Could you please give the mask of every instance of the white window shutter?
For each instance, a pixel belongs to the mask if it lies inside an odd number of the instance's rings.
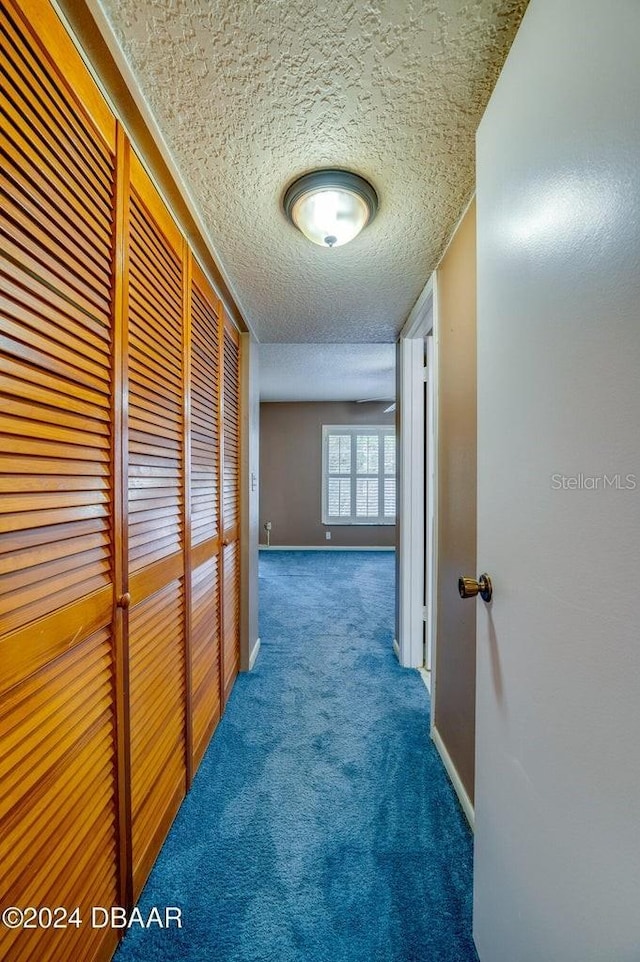
[[[395,429],[391,426],[345,425],[324,425],[323,430],[323,473],[322,482],[323,496],[322,521],[326,524],[394,524],[396,515],[396,448]]]

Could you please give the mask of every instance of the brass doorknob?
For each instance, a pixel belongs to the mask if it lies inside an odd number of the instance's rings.
[[[230,542],[231,541],[227,538],[223,538],[222,543],[223,547],[225,547],[229,546]]]
[[[484,573],[477,580],[465,577],[460,577],[458,581],[458,589],[462,599],[474,597],[479,594],[483,601],[488,602],[492,601],[492,583],[488,574]]]

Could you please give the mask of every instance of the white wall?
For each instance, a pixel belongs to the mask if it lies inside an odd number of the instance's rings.
[[[478,571],[488,570],[494,580],[494,605],[478,607],[475,935],[482,962],[639,962],[640,951],[640,426],[640,3],[636,0],[532,0],[479,130],[478,155]],[[618,473],[638,475],[636,490],[554,490],[552,474],[595,476]]]

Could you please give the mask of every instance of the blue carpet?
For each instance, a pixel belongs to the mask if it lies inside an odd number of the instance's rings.
[[[418,673],[401,669],[392,653],[395,559],[391,552],[261,552],[261,652],[254,672],[238,679],[225,714],[139,902],[145,916],[152,905],[182,907],[183,929],[130,929],[117,955],[118,962],[180,960],[216,962],[477,962],[471,935],[472,836],[429,737],[429,698]]]

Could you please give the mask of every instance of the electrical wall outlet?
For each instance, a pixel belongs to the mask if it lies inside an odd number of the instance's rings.
[[[325,534],[325,538],[327,541],[331,540],[331,533],[330,531],[326,531]]]

